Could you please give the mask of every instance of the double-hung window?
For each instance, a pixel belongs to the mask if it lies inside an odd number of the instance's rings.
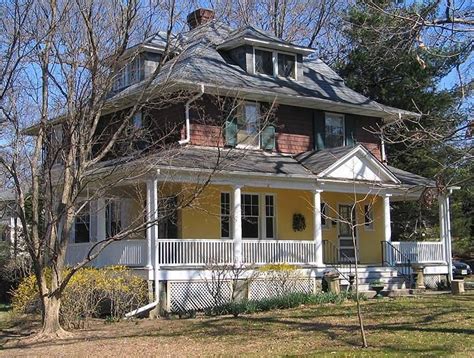
[[[321,217],[321,225],[322,227],[326,227],[327,225],[327,207],[326,203],[322,202],[320,207]]]
[[[246,102],[241,106],[239,107],[240,109],[237,119],[237,144],[241,146],[248,147],[259,147],[260,138],[259,134],[259,130],[260,124],[259,125],[260,109],[258,102]]]
[[[115,236],[122,230],[121,213],[122,213],[121,206],[121,202],[118,200],[111,199],[107,202],[105,214],[106,230],[106,237],[111,238]]]
[[[221,193],[221,238],[230,238],[230,218],[231,208],[230,197],[230,193]]]
[[[344,115],[333,113],[325,113],[325,144],[327,148],[331,148],[344,146]]]
[[[261,74],[274,77],[274,76],[286,78],[296,79],[296,69],[297,63],[295,54],[283,53],[271,50],[267,50],[255,48],[254,51],[254,72],[257,74]]]
[[[87,203],[81,208],[80,212],[76,213],[74,231],[74,242],[79,243],[90,242],[90,212],[89,203]]]
[[[276,239],[276,215],[275,196],[271,194],[262,195],[246,193],[241,195],[241,210],[242,222],[241,226],[242,232],[243,239]],[[231,205],[229,193],[223,192],[220,198],[220,210],[221,238],[231,238]]]

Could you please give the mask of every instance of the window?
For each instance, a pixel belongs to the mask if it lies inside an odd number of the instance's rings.
[[[344,145],[344,116],[339,114],[329,113],[325,113],[325,144],[327,148],[340,147]]]
[[[159,225],[159,238],[178,238],[178,213],[177,209],[178,205],[178,198],[175,196],[171,196],[167,197],[163,197],[159,199],[158,207]]]
[[[242,198],[241,208],[242,214],[242,237],[250,239],[259,239],[259,194],[242,194],[241,198]]]
[[[371,206],[367,205],[365,205],[364,208],[364,228],[367,230],[372,230],[374,229],[373,216],[373,209]]]
[[[116,236],[122,229],[121,216],[121,205],[120,201],[111,199],[113,200],[108,200],[106,207],[105,215],[106,229],[106,237],[109,238]]]
[[[240,112],[237,118],[237,145],[259,147],[259,117],[260,113],[259,104],[254,102],[247,102],[242,106],[240,108]]]
[[[124,66],[124,68],[120,70],[113,84],[113,90],[116,91],[120,90],[126,87],[138,82],[142,80],[143,76],[142,75],[143,71],[142,67],[142,58],[136,57],[130,62]]]
[[[275,239],[275,207],[274,196],[272,195],[265,195],[265,238],[270,239]]]
[[[278,75],[282,77],[291,78],[295,79],[296,59],[294,55],[293,55],[278,53]]]
[[[273,66],[273,53],[270,51],[266,51],[258,49],[255,49],[255,72],[261,74],[272,76],[274,75]]]
[[[320,209],[321,215],[321,225],[322,227],[326,227],[327,222],[326,203],[321,203]]]
[[[80,212],[76,213],[74,230],[75,243],[82,243],[90,241],[90,215],[89,204],[86,204]]]
[[[230,238],[230,206],[231,208],[230,199],[230,194],[228,193],[221,193],[221,238]]]

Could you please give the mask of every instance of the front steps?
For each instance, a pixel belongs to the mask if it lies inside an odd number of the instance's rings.
[[[384,284],[384,291],[407,290],[406,280],[396,269],[388,267],[366,266],[358,267],[359,291],[368,293],[373,292],[370,288],[371,282],[380,281]],[[349,283],[347,279],[341,276],[340,286],[343,291],[349,287]],[[337,268],[338,271],[345,276],[348,277],[350,272],[348,268]],[[353,267],[351,273],[355,276],[355,270]]]

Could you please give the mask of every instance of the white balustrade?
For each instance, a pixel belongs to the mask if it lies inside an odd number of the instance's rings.
[[[292,240],[280,241],[282,240],[274,241],[243,240],[243,262],[247,264],[287,263],[294,264],[305,264],[314,263],[316,260],[316,243],[312,241],[300,241]]]
[[[443,246],[442,242],[392,242],[392,245],[398,250],[413,263],[436,263],[445,262],[443,251]],[[401,255],[397,252],[394,252],[395,257],[393,258],[395,262],[400,262],[402,258],[396,257]]]

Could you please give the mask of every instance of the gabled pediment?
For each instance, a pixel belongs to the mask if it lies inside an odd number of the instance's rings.
[[[353,180],[375,182],[384,182],[401,183],[390,171],[390,170],[379,161],[366,149],[363,146],[359,145],[348,153],[334,162],[334,163],[318,174],[318,177],[323,178],[345,180]]]

